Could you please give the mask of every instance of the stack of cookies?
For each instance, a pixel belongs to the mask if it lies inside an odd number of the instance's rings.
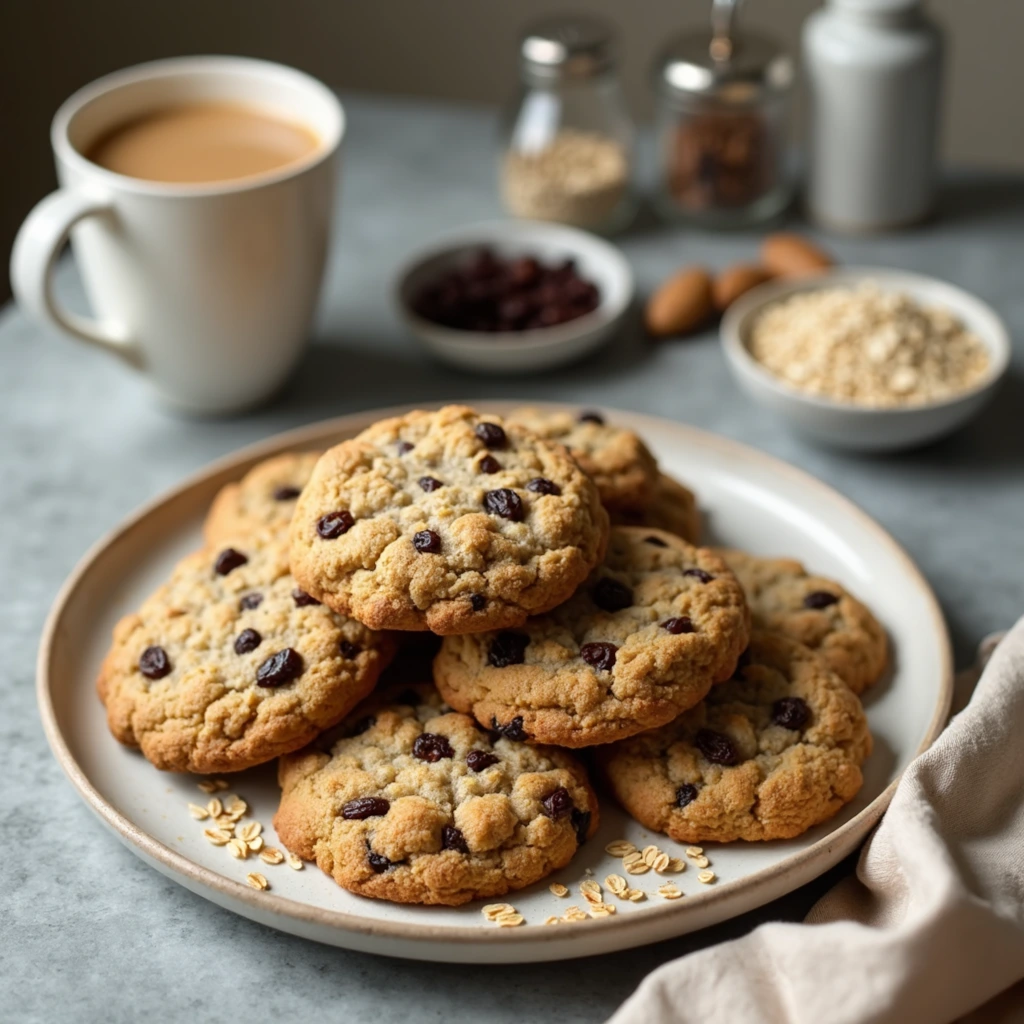
[[[507,418],[452,406],[384,420],[322,454],[296,453],[269,459],[217,495],[205,525],[206,548],[179,563],[167,584],[117,626],[97,684],[113,734],[162,769],[208,773],[236,772],[278,758],[282,798],[274,823],[282,844],[354,893],[401,902],[455,905],[525,887],[567,864],[598,826],[598,800],[579,750],[612,796],[641,824],[688,843],[793,837],[830,816],[857,793],[871,741],[857,694],[880,677],[886,663],[886,635],[868,610],[833,581],[811,576],[796,562],[696,547],[700,524],[693,492],[664,474],[641,439],[595,415],[521,409]]]

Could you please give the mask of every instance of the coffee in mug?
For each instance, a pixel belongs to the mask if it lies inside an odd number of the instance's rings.
[[[227,103],[194,103],[154,110],[115,126],[95,141],[83,155],[103,168],[130,177],[162,182],[197,183],[235,180],[276,170],[300,160],[315,151],[321,142],[315,133],[304,125],[275,117],[260,109]]]

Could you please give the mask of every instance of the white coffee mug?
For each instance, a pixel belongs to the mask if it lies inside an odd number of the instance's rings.
[[[258,60],[212,56],[161,60],[114,73],[76,92],[57,112],[50,132],[61,187],[37,205],[21,227],[11,258],[12,290],[23,308],[41,321],[117,355],[149,376],[159,396],[178,410],[199,415],[231,413],[261,402],[283,383],[303,353],[325,265],[344,113],[335,96],[321,83],[294,69]],[[311,128],[320,143],[308,157],[261,175],[205,184],[164,183],[127,177],[94,164],[83,155],[103,133],[151,110],[199,101],[241,103]],[[53,295],[52,274],[55,262],[69,236],[96,320],[63,309]]]

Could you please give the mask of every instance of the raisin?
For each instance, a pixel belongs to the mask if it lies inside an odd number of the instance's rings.
[[[563,787],[559,787],[540,801],[546,815],[555,821],[562,818],[572,810],[574,805],[570,793]]]
[[[591,811],[581,811],[574,807],[571,813],[571,820],[576,836],[578,845],[582,845],[585,841],[589,832],[591,820]]]
[[[500,668],[523,663],[525,658],[525,650],[529,643],[529,637],[525,634],[510,632],[501,632],[491,642],[488,654],[488,663],[493,667]]]
[[[483,503],[485,510],[489,513],[513,521],[521,521],[524,516],[524,507],[522,501],[516,492],[509,488],[500,488],[485,493]]]
[[[772,721],[781,727],[792,730],[800,730],[805,726],[810,716],[810,709],[805,701],[798,697],[784,697],[774,702],[772,709]]]
[[[588,411],[581,412],[578,418],[580,423],[588,422],[603,426],[605,422],[603,415],[595,411],[588,410]]]
[[[343,639],[339,642],[339,649],[341,654],[346,658],[353,659],[361,652],[361,648],[347,640]]]
[[[509,722],[505,724],[499,724],[496,718],[492,716],[492,729],[509,740],[518,741],[524,741],[529,738],[523,726],[523,720],[522,716],[516,716]]]
[[[498,763],[499,759],[495,754],[485,751],[473,749],[467,754],[465,761],[470,770],[476,773],[481,771],[494,764]]]
[[[690,568],[683,571],[683,576],[692,576],[704,583],[712,581],[715,577],[711,574],[700,568]]]
[[[351,727],[349,734],[351,736],[355,736],[363,734],[376,724],[376,718],[373,716],[366,716],[356,721]]]
[[[531,492],[543,495],[552,495],[557,496],[561,494],[561,490],[557,484],[546,478],[538,477],[532,479],[526,484],[526,488]]]
[[[814,591],[806,595],[803,600],[804,607],[811,609],[822,609],[832,605],[838,603],[839,597],[829,592],[823,591]]]
[[[483,595],[477,594],[473,594],[470,598],[470,602],[471,606],[474,611],[482,611],[486,605],[486,599]]]
[[[342,806],[342,817],[346,820],[364,820],[368,818],[386,815],[391,807],[388,799],[377,797],[361,797],[349,801]]]
[[[445,825],[442,829],[442,850],[451,850],[466,854],[470,853],[468,845],[461,830],[454,826],[450,825]]]
[[[258,607],[263,602],[263,594],[256,592],[245,594],[239,601],[239,606],[241,610],[252,610]]]
[[[691,619],[687,616],[671,617],[660,624],[660,626],[672,634],[682,634],[695,632],[695,628]]]
[[[592,589],[591,596],[595,604],[604,611],[613,612],[619,611],[631,606],[633,602],[633,592],[631,588],[616,579],[605,576]]]
[[[413,449],[414,445],[407,441],[402,440],[396,443],[396,450],[399,455],[404,455]]]
[[[414,740],[412,751],[414,756],[423,761],[434,764],[444,758],[450,758],[454,757],[454,752],[447,738],[439,734],[423,733]]]
[[[668,546],[667,542],[660,538],[654,535],[651,535],[645,538],[645,543],[661,548],[667,548]]]
[[[698,794],[697,786],[687,783],[680,786],[676,791],[676,805],[681,808],[686,807],[695,800]]]
[[[259,667],[257,671],[257,685],[266,688],[272,688],[285,685],[300,676],[304,670],[304,663],[300,654],[292,648],[285,648],[265,660]]]
[[[583,645],[580,649],[580,656],[592,667],[599,671],[610,672],[615,664],[617,651],[616,645],[605,642],[591,642]]]
[[[236,568],[249,562],[247,556],[233,548],[229,547],[220,552],[216,559],[214,566],[215,572],[219,575],[224,576],[228,574]]]
[[[373,871],[378,874],[384,873],[392,867],[392,862],[386,857],[370,850],[367,855],[367,859],[370,866]]]
[[[300,488],[292,486],[283,485],[277,487],[273,492],[273,498],[277,501],[285,501],[297,498],[301,492]]]
[[[700,752],[710,762],[726,766],[734,765],[738,762],[739,756],[730,738],[722,733],[708,729],[700,729],[696,734],[695,743]]]
[[[423,530],[414,534],[413,539],[413,545],[416,550],[421,553],[436,553],[440,552],[442,545],[441,537],[435,532],[430,530]]]
[[[478,469],[485,474],[494,474],[502,469],[501,463],[492,456],[488,454],[481,458],[478,464]]]
[[[443,483],[435,477],[427,476],[419,478],[418,483],[421,489],[425,492],[432,492],[443,486]]]
[[[507,436],[505,430],[498,424],[482,420],[475,428],[475,434],[488,448],[497,450],[507,447]]]
[[[322,603],[311,596],[300,588],[295,588],[292,592],[293,601],[297,607],[302,607],[318,605]]]
[[[247,628],[240,633],[235,640],[234,647],[236,654],[241,655],[248,653],[258,648],[262,641],[262,637],[259,632],[251,628]]]
[[[351,513],[345,509],[323,515],[317,522],[317,532],[322,539],[334,539],[346,533],[354,524],[355,520]]]
[[[139,660],[139,670],[143,675],[152,680],[156,680],[164,677],[172,671],[172,665],[166,652],[161,646],[149,646],[142,653]]]

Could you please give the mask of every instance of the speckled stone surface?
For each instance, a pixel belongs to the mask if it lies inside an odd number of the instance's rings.
[[[0,837],[4,849],[0,903],[0,1019],[21,1022],[219,1021],[238,1012],[261,1019],[325,1020],[368,1021],[603,1021],[653,967],[691,949],[744,932],[767,918],[799,919],[840,871],[754,914],[681,940],[589,961],[483,970],[403,962],[344,952],[272,932],[215,907],[148,868],[105,831],[80,802],[48,751],[36,712],[33,684],[35,650],[45,614],[61,582],[88,546],[138,505],[214,458],[282,429],[351,411],[409,401],[482,396],[614,405],[667,416],[739,439],[803,467],[847,494],[889,529],[919,563],[939,593],[963,664],[982,634],[1012,624],[1024,603],[1024,180],[958,179],[948,187],[939,220],[895,237],[827,242],[843,263],[889,265],[942,276],[993,302],[1017,336],[1013,375],[988,411],[959,435],[919,452],[875,459],[819,451],[794,438],[735,390],[711,332],[690,340],[649,347],[634,328],[589,363],[536,378],[473,378],[430,363],[404,333],[389,303],[390,278],[406,253],[443,228],[499,214],[494,180],[494,121],[487,113],[352,98],[338,233],[312,349],[275,404],[240,420],[196,422],[177,420],[154,407],[144,381],[97,352],[32,327],[11,307],[0,315],[0,774]],[[708,235],[641,222],[620,240],[645,290],[678,264],[700,261],[718,267],[754,254],[754,235]],[[62,293],[81,302],[71,266],[60,269]]]

